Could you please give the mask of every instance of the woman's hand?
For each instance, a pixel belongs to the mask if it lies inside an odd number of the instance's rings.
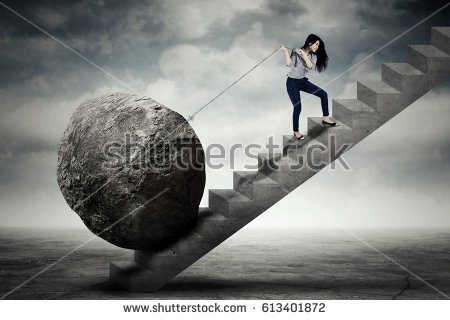
[[[279,51],[283,51],[288,52],[288,49],[283,45],[277,50]]]
[[[299,49],[295,49],[295,52],[304,57],[306,56],[306,54],[300,47]]]

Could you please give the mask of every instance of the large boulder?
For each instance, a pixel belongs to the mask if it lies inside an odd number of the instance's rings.
[[[150,98],[124,93],[114,93],[85,101],[75,110],[64,133],[58,152],[57,182],[68,205],[80,216],[86,226],[95,234],[117,246],[130,249],[155,250],[162,248],[169,242],[181,236],[191,228],[196,219],[205,184],[204,151],[193,129],[183,116]]]

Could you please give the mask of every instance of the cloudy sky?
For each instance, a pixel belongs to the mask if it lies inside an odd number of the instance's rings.
[[[149,1],[2,1],[0,9],[0,226],[85,228],[78,216],[68,207],[56,182],[57,148],[72,113],[82,101],[112,92],[135,92],[148,96],[187,117],[215,96],[281,45],[292,47],[302,44],[308,34],[315,33],[323,39],[330,59],[326,73],[310,72],[309,80],[321,86],[342,73],[337,80],[323,87],[331,98],[356,98],[356,80],[381,80],[381,62],[404,62],[407,44],[428,44],[431,26],[443,26],[448,23],[449,7],[432,16],[349,72],[352,66],[445,5],[447,1],[396,0],[282,1],[269,0]],[[450,169],[449,80],[439,85],[344,155],[353,171],[323,170],[255,220],[248,228],[319,227],[450,227],[449,194]],[[233,143],[266,145],[269,136],[273,136],[275,143],[281,143],[282,134],[291,135],[291,104],[285,89],[287,68],[282,54],[277,52],[196,116],[192,124],[204,147],[217,142],[229,148]],[[230,169],[228,159],[223,169],[207,169],[207,182],[201,206],[208,205],[208,189],[232,188],[232,170],[242,170],[245,164],[256,164],[239,154],[234,168]],[[306,133],[307,116],[321,116],[319,98],[302,93],[302,109],[300,131]]]

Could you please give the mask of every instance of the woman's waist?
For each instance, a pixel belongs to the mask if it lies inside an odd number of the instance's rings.
[[[289,76],[294,77],[300,77],[305,76],[308,72],[308,70],[303,69],[299,70],[294,69],[290,69],[288,73]]]
[[[287,78],[287,80],[292,81],[307,80],[308,80],[308,78],[304,76],[299,77],[297,78],[290,75],[288,75]]]

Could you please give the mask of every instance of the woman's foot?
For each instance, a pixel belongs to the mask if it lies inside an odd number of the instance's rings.
[[[334,123],[334,122],[331,118],[330,116],[324,116],[323,119],[325,122],[330,123]]]
[[[299,132],[294,132],[294,136],[299,140],[300,140],[304,139],[304,135],[303,135]]]
[[[337,126],[338,124],[332,120],[329,116],[325,116],[322,121],[322,124],[332,126]]]

